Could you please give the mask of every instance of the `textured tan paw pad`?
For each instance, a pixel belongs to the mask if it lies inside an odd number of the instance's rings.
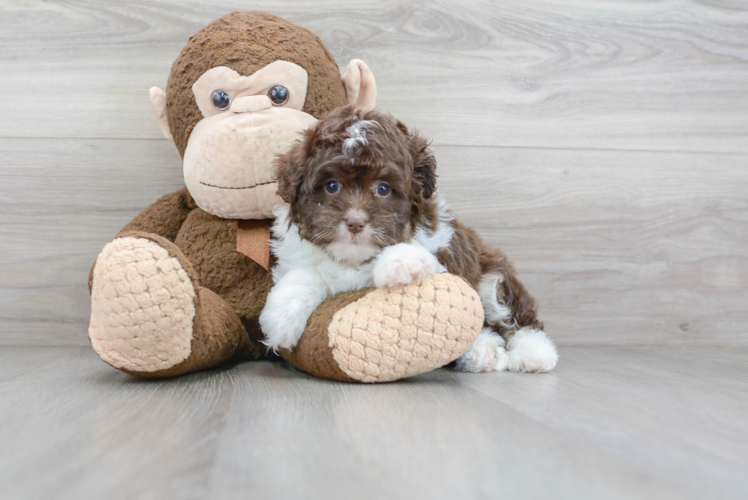
[[[334,315],[328,329],[329,344],[335,360],[343,371],[352,378],[364,382],[387,382],[427,372],[453,361],[470,348],[482,328],[484,319],[480,296],[463,280],[451,274],[434,274],[424,279],[420,284],[401,287],[377,289],[345,307]]]
[[[95,266],[92,293],[92,311],[89,329],[89,336],[95,350],[103,360],[114,367],[135,372],[151,372],[171,368],[188,357],[191,349],[192,327],[195,311],[195,291],[189,276],[178,260],[156,243],[145,238],[123,237],[114,240],[105,246],[98,258]]]

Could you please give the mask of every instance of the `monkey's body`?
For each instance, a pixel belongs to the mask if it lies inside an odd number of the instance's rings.
[[[91,271],[92,310],[89,337],[101,359],[126,373],[146,377],[174,376],[216,366],[231,358],[258,359],[267,355],[258,319],[273,284],[271,274],[254,258],[265,251],[269,259],[269,237],[250,239],[250,253],[237,251],[238,218],[262,221],[272,216],[272,207],[281,201],[271,177],[274,156],[287,150],[303,129],[325,113],[348,102],[362,109],[373,107],[376,93],[374,77],[362,61],[352,61],[342,79],[334,59],[317,37],[302,28],[267,13],[233,13],[216,20],[191,38],[172,68],[166,94],[158,88],[151,89],[152,105],[164,133],[173,139],[184,161],[186,188],[161,198],[130,222],[103,250]],[[445,273],[403,290],[361,290],[331,297],[312,315],[301,339],[292,352],[281,350],[281,355],[296,367],[319,377],[349,381],[379,382],[399,379],[443,366],[463,353],[453,351],[456,344],[470,346],[484,323],[480,297],[461,279]],[[453,310],[458,321],[443,327],[450,337],[428,343],[412,337],[413,324],[433,324],[437,316],[436,299]],[[356,339],[362,324],[373,332],[364,345]],[[271,92],[280,87],[287,100],[271,99]]]
[[[109,326],[92,319],[92,340],[96,338],[98,351],[103,360],[129,374],[146,377],[169,377],[212,367],[235,357],[244,360],[255,360],[272,355],[261,342],[263,338],[258,319],[273,283],[270,271],[237,250],[237,228],[240,221],[217,217],[198,208],[186,188],[163,197],[126,225],[113,242],[129,240],[165,248],[176,267],[180,266],[189,277],[195,295],[181,291],[186,301],[193,301],[195,305],[191,328],[163,327],[171,336],[169,343],[181,337],[190,346],[178,355],[150,362],[148,350],[159,353],[168,343],[142,333],[132,343],[100,332]],[[344,381],[377,381],[371,374],[354,366],[342,365],[336,358],[328,327],[337,318],[335,338],[345,340],[346,332],[340,333],[341,318],[361,316],[358,300],[366,297],[371,288],[334,296],[322,305],[310,320],[301,342],[293,351],[281,350],[282,356],[300,369],[321,377]],[[103,253],[95,265],[107,270],[117,267],[129,278],[116,286],[119,296],[111,300],[101,299],[112,288],[110,278],[115,272],[94,279],[98,268],[92,268],[89,284],[95,292],[93,307],[99,310],[115,311],[132,303],[151,305],[158,302],[153,293],[140,286],[138,279],[143,275],[148,282],[148,272],[140,271],[155,260],[148,253],[122,267],[119,262],[120,253]],[[460,308],[466,311],[463,328],[468,332],[482,325],[482,315],[478,314],[479,300],[462,304],[468,288],[459,278],[445,275],[436,277],[436,288],[450,288]],[[431,369],[446,364],[455,357],[454,349],[439,350],[428,347]],[[400,356],[407,356],[424,346],[405,341],[404,348],[394,350]],[[179,271],[156,264],[165,282]],[[370,345],[367,354],[379,361],[382,355]],[[421,286],[424,296],[435,284],[426,283]],[[398,372],[402,376],[415,375],[404,366]],[[470,345],[470,335],[461,339],[465,345]],[[173,288],[169,290],[172,299],[177,297]],[[137,254],[148,247],[144,246],[131,253]],[[420,362],[416,372],[425,371]],[[162,303],[158,306],[164,311],[168,305]],[[151,321],[157,325],[164,318]],[[136,280],[128,277],[137,272]],[[383,337],[393,333],[384,330]],[[352,327],[346,335],[353,336]]]

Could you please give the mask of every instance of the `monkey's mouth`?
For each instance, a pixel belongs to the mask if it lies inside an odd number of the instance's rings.
[[[276,181],[270,181],[256,184],[251,186],[241,187],[227,187],[210,184],[200,181],[200,184],[205,186],[214,188],[232,190],[239,190],[255,188],[256,187],[276,183]]]

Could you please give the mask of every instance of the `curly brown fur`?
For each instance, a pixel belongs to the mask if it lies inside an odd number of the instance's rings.
[[[527,326],[543,330],[544,325],[537,317],[537,302],[527,291],[522,283],[518,280],[513,266],[502,251],[486,246],[478,234],[458,221],[454,221],[454,233],[449,247],[439,249],[436,254],[439,260],[449,271],[462,277],[477,289],[482,278],[487,275],[497,275],[496,298],[499,303],[511,309],[513,318],[502,322],[492,322],[488,319],[485,323],[507,339],[514,330]]]
[[[427,201],[435,187],[435,162],[425,140],[409,135],[404,125],[381,113],[355,111],[349,106],[332,114],[307,131],[299,145],[280,158],[276,165],[276,176],[279,181],[278,195],[291,205],[291,222],[298,224],[302,237],[328,250],[340,237],[340,229],[350,212],[357,211],[365,214],[368,235],[353,236],[354,241],[370,235],[369,243],[376,250],[411,239],[416,225],[431,208]],[[356,127],[367,139],[346,149],[346,140],[351,141],[350,130]],[[341,187],[340,192],[333,195],[325,191],[329,182],[337,182]],[[382,182],[392,188],[388,196],[378,196],[377,189]],[[355,160],[351,155],[355,148]]]

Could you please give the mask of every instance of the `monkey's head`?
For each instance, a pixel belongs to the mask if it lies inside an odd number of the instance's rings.
[[[352,60],[342,78],[333,57],[318,38],[307,30],[273,15],[261,12],[234,12],[216,20],[191,37],[172,67],[165,93],[155,86],[150,92],[152,105],[164,134],[173,140],[183,159],[185,184],[196,202],[203,210],[223,218],[244,219],[272,218],[272,206],[282,202],[276,193],[277,184],[273,179],[273,161],[277,155],[285,153],[299,137],[302,131],[315,123],[323,114],[346,104],[365,110],[373,108],[376,95],[376,85],[372,73],[362,61]]]

